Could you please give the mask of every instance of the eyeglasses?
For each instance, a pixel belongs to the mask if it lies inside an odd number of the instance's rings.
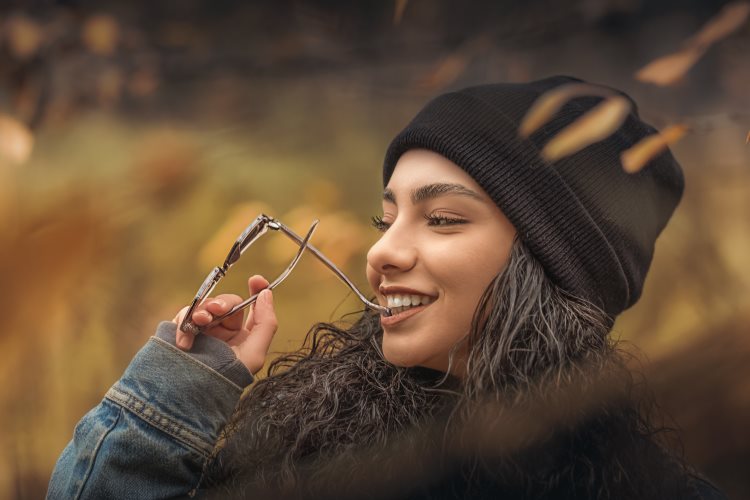
[[[239,236],[232,246],[222,266],[213,268],[209,273],[198,290],[180,326],[181,330],[188,333],[198,334],[219,324],[226,318],[248,307],[256,301],[259,294],[255,294],[235,306],[224,314],[215,318],[207,325],[199,326],[194,324],[191,318],[194,311],[208,296],[215,288],[219,281],[224,277],[231,266],[235,264],[246,250],[270,229],[275,231],[279,231],[299,245],[299,249],[287,268],[273,281],[265,288],[273,289],[286,279],[297,264],[303,254],[306,250],[316,257],[349,287],[362,302],[367,307],[387,316],[392,314],[390,309],[371,302],[364,295],[345,274],[316,248],[308,243],[319,221],[313,221],[305,237],[301,237],[288,227],[277,220],[264,214],[260,214]]]

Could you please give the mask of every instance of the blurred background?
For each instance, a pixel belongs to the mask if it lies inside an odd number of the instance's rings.
[[[81,416],[99,400],[161,320],[169,320],[189,302],[208,271],[223,260],[236,235],[262,211],[303,233],[315,217],[321,221],[312,241],[365,290],[364,253],[377,236],[368,219],[380,211],[382,155],[389,140],[431,96],[448,89],[495,81],[523,81],[565,73],[626,90],[637,100],[642,117],[659,128],[684,125],[688,132],[671,146],[686,171],[687,191],[675,217],[661,238],[642,300],[616,323],[614,334],[640,353],[636,369],[644,372],[659,402],[680,430],[686,457],[733,498],[750,498],[750,268],[750,23],[748,2],[681,0],[506,0],[465,2],[428,0],[298,1],[177,0],[156,2],[5,0],[0,8],[0,274],[2,281],[0,344],[0,498],[42,498],[54,463]],[[336,319],[360,307],[343,284],[308,256],[274,295],[281,326],[271,349],[277,352],[297,348],[312,322]],[[233,270],[218,291],[246,294],[245,281],[250,274],[274,275],[284,268],[296,247],[282,236],[269,233]]]

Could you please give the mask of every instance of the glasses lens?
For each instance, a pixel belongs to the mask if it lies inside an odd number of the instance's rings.
[[[237,239],[230,250],[224,264],[225,271],[230,266],[237,262],[242,254],[251,245],[268,230],[266,216],[259,216],[256,220],[247,227]]]

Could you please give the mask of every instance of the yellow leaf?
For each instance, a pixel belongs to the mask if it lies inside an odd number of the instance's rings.
[[[691,38],[689,42],[691,46],[708,46],[726,37],[741,27],[746,21],[750,13],[750,2],[744,1],[739,1],[725,5],[695,36]]]
[[[401,21],[403,17],[404,12],[408,2],[408,0],[396,0],[395,4],[394,17],[393,21],[394,25],[398,25]]]
[[[545,93],[539,97],[525,115],[519,127],[519,135],[522,137],[527,137],[550,120],[568,101],[576,97],[589,95],[606,97],[611,95],[611,91],[604,88],[593,85],[580,83],[572,83],[559,86]]]
[[[94,15],[87,20],[83,27],[82,37],[85,45],[91,52],[101,55],[111,55],[114,51],[117,45],[119,36],[119,30],[117,22],[111,15]]]
[[[746,144],[749,144],[750,142],[750,131],[749,131],[746,138]]]
[[[640,81],[654,84],[658,86],[669,86],[674,84],[681,80],[687,72],[700,58],[706,49],[698,46],[693,47],[689,47],[679,52],[656,59],[642,68],[636,73],[635,78]]]
[[[618,95],[609,97],[562,130],[551,140],[546,144],[541,153],[542,157],[549,161],[555,161],[578,151],[593,143],[604,139],[618,129],[625,119],[630,110],[630,102],[624,97]]]
[[[43,34],[38,24],[34,21],[24,16],[15,16],[7,21],[7,31],[8,43],[10,51],[16,58],[23,60],[29,59],[35,55],[41,45],[43,38]]]
[[[629,173],[635,173],[641,170],[649,161],[662,152],[671,144],[680,139],[688,131],[688,127],[679,123],[666,128],[659,133],[651,135],[643,139],[633,146],[621,153],[621,160],[624,170]]]
[[[703,55],[710,45],[727,36],[741,27],[745,22],[750,14],[750,2],[744,1],[739,1],[727,5],[714,17],[695,35],[686,41],[683,49],[675,53],[656,59],[642,68],[636,73],[635,78],[640,81],[661,86],[670,86],[680,81],[689,70]]]
[[[419,86],[428,89],[437,89],[448,85],[455,81],[464,71],[468,64],[467,57],[461,53],[454,53],[448,55],[437,64],[434,69],[419,82]]]
[[[14,118],[6,115],[0,115],[0,156],[8,159],[17,164],[22,164],[27,161],[31,153],[33,147],[34,137],[30,129],[25,125]]]
[[[419,87],[432,90],[448,86],[461,76],[471,61],[479,54],[489,49],[493,43],[492,38],[485,32],[471,38],[465,42],[457,49],[453,51],[446,56],[426,75],[420,79],[417,83]]]

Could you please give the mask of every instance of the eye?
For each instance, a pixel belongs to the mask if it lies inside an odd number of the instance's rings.
[[[371,218],[371,225],[379,231],[384,232],[389,228],[391,224],[384,221],[383,221],[382,217],[378,216],[374,216],[372,217]]]
[[[428,221],[428,225],[431,226],[443,227],[464,224],[468,223],[468,220],[462,218],[454,217],[449,217],[441,215],[428,214],[423,217]]]

